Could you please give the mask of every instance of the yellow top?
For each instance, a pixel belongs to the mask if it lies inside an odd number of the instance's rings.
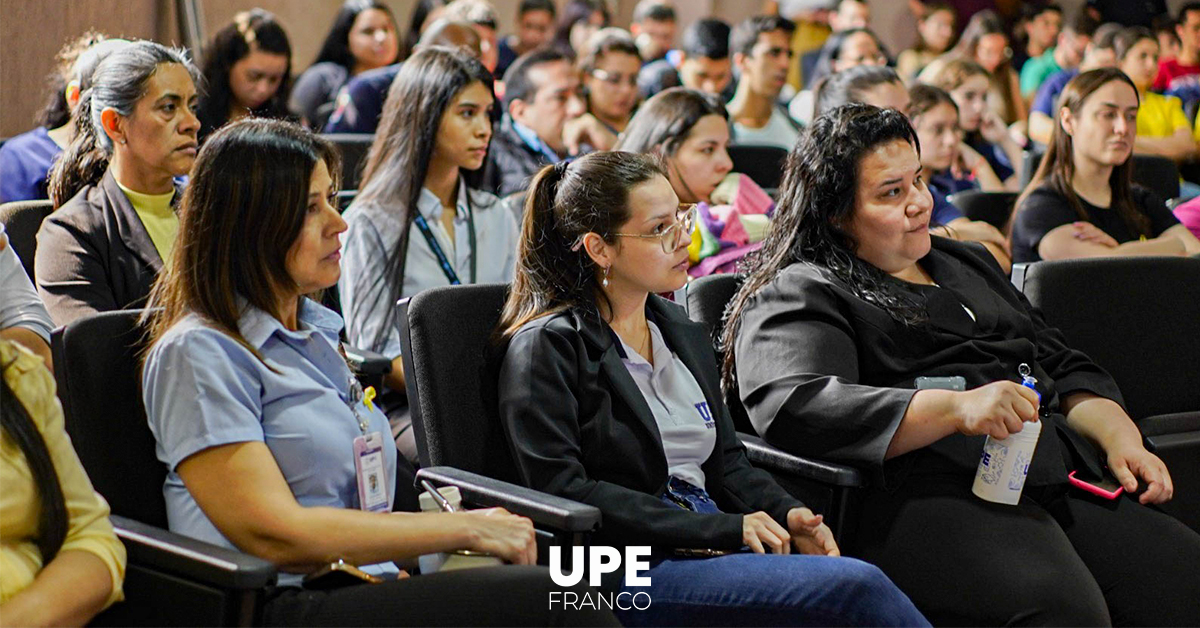
[[[1153,92],[1145,92],[1140,95],[1141,101],[1137,116],[1137,133],[1142,136],[1149,137],[1170,137],[1179,127],[1188,128],[1190,124],[1183,110],[1181,100],[1175,97],[1161,95]]]
[[[118,187],[122,190],[133,206],[147,231],[161,259],[165,262],[169,260],[178,228],[179,222],[171,203],[174,196],[174,191],[164,194],[146,194],[134,191],[118,183]]]
[[[45,441],[60,482],[69,518],[67,535],[60,552],[71,550],[92,552],[107,565],[113,581],[113,590],[106,606],[123,598],[122,586],[126,560],[125,548],[115,535],[108,517],[110,510],[106,502],[93,488],[65,431],[61,406],[56,396],[53,376],[38,357],[13,342],[0,339],[0,365],[10,365],[2,372],[6,383],[23,405]],[[42,557],[35,541],[39,526],[40,504],[35,483],[26,460],[19,447],[7,433],[0,433],[0,517],[0,603],[7,601],[32,583],[43,566]]]

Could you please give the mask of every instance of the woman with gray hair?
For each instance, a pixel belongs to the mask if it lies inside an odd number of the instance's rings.
[[[196,156],[199,123],[195,113],[197,70],[182,52],[148,41],[136,41],[109,55],[94,71],[91,87],[82,95],[76,111],[77,134],[51,172],[50,195],[57,208],[38,231],[39,254],[35,261],[38,290],[56,324],[62,325],[94,312],[136,307],[143,303],[171,248],[178,225],[174,207],[182,193],[176,178],[188,173]]]

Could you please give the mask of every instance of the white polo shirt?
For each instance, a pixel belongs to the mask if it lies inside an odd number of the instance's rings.
[[[700,488],[705,487],[705,478],[701,466],[711,455],[716,443],[716,427],[713,410],[709,407],[703,391],[688,368],[669,348],[656,324],[650,320],[649,325],[654,362],[653,366],[614,333],[613,337],[619,340],[623,363],[644,397],[653,414],[659,430],[667,461],[669,474]]]

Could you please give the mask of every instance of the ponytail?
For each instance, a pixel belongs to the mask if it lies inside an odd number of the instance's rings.
[[[49,177],[49,194],[56,210],[85,187],[97,184],[103,176],[109,166],[110,154],[97,142],[97,131],[92,119],[92,100],[93,90],[89,89],[82,96],[76,108],[73,122],[75,134],[71,143],[52,167]]]
[[[613,235],[629,218],[628,196],[632,188],[657,176],[666,177],[659,161],[650,155],[614,151],[593,153],[577,160],[544,167],[533,179],[526,200],[514,280],[497,329],[495,340],[501,343],[528,322],[577,306],[595,310],[598,300],[608,301],[599,283],[597,265],[580,245],[585,234],[594,233],[611,243],[617,241]]]
[[[44,565],[49,564],[61,549],[66,537],[68,525],[68,515],[64,497],[54,465],[44,439],[25,408],[4,379],[0,376],[0,426],[5,434],[15,442],[26,460],[40,500],[38,532],[35,539]]]

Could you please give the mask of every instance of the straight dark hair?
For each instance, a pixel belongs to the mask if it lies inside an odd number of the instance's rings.
[[[259,117],[285,118],[289,115],[286,104],[290,90],[292,67],[291,47],[286,33],[273,14],[262,9],[253,9],[236,14],[234,19],[217,33],[204,49],[202,69],[205,90],[199,101],[198,117],[201,122],[200,135],[202,139],[228,121],[233,94],[230,85],[230,72],[237,62],[256,51],[286,56],[287,60],[285,73],[274,95],[251,113]]]
[[[421,37],[422,29],[435,9],[445,6],[446,0],[418,0],[414,5],[409,20],[409,27],[403,38],[400,47],[399,60],[407,59],[414,51]]]
[[[74,113],[75,137],[51,169],[49,187],[50,197],[56,209],[85,187],[97,184],[108,168],[113,148],[113,142],[104,131],[101,122],[101,113],[110,107],[125,117],[132,115],[138,101],[145,96],[150,79],[162,64],[180,64],[187,70],[195,82],[199,79],[198,72],[188,59],[184,51],[168,48],[155,42],[142,40],[134,42],[113,51],[97,66],[93,74],[91,87],[84,91]]]
[[[941,12],[948,12],[957,25],[958,19],[958,14],[954,7],[947,3],[938,1],[940,2],[925,2],[925,13],[923,17],[917,19],[919,23],[929,19],[933,14]],[[918,30],[918,34],[917,41],[914,48],[917,52],[931,52],[939,54],[944,53],[945,50],[933,51]]]
[[[855,34],[864,33],[870,36],[875,42],[881,54],[887,56],[883,44],[876,34],[868,28],[850,28],[833,34],[828,38],[820,50],[816,64],[808,84],[815,87],[821,80],[835,73],[833,69],[833,63],[841,58],[842,50],[847,40]]]
[[[404,280],[407,253],[412,224],[417,214],[416,210],[429,168],[442,118],[455,97],[473,83],[480,82],[491,91],[493,86],[492,76],[477,58],[461,50],[431,45],[420,50],[404,63],[390,87],[375,139],[369,151],[359,194],[354,203],[373,203],[401,213],[403,225],[397,245],[389,254],[387,265],[389,271],[375,280],[387,282],[389,289],[378,291],[378,298],[386,298],[389,305],[400,298]],[[395,320],[395,308],[383,307],[387,314],[386,324],[381,326],[377,342],[381,343]],[[369,307],[376,308],[381,304],[375,303]]]
[[[593,152],[575,161],[546,166],[532,179],[525,206],[514,279],[495,334],[495,342],[504,342],[528,322],[574,307],[586,308],[600,317],[599,302],[611,312],[611,306],[600,286],[600,269],[579,244],[585,234],[595,233],[611,244],[617,243],[616,231],[630,218],[628,202],[631,188],[666,174],[653,156],[624,152]]]
[[[850,288],[856,296],[883,309],[894,319],[908,325],[917,325],[928,319],[923,304],[908,295],[901,282],[856,255],[858,243],[846,228],[855,211],[861,161],[871,151],[888,142],[905,141],[920,153],[919,140],[908,119],[900,112],[852,102],[837,108],[817,118],[805,131],[789,155],[773,221],[762,247],[746,259],[747,276],[728,307],[721,342],[723,352],[722,381],[727,395],[736,389],[736,366],[733,344],[739,332],[742,314],[748,302],[786,268],[797,263],[808,263],[827,270]]]
[[[179,228],[171,259],[165,264],[152,289],[143,322],[149,325],[151,346],[178,320],[194,312],[262,359],[258,351],[247,343],[237,326],[242,313],[240,299],[279,318],[278,295],[296,286],[286,267],[287,254],[301,231],[307,211],[311,174],[319,162],[325,162],[336,187],[340,164],[339,153],[329,142],[293,123],[274,119],[246,118],[227,125],[211,135],[198,154],[179,212]]]
[[[674,87],[663,91],[646,101],[632,118],[613,150],[652,154],[658,157],[665,168],[675,169],[677,178],[692,198],[698,198],[688,187],[671,159],[690,135],[693,128],[702,118],[711,115],[719,116],[727,122],[729,117],[725,107],[717,96],[688,88]]]
[[[60,550],[66,538],[69,516],[58,476],[44,438],[33,421],[24,405],[17,397],[4,378],[0,375],[0,427],[6,435],[14,441],[27,462],[40,502],[36,543],[44,565],[48,565]],[[5,371],[12,365],[10,361],[0,371]]]
[[[903,85],[903,81],[891,67],[882,66],[859,65],[832,75],[818,82],[814,89],[814,118],[843,105],[853,102],[862,102],[864,94],[880,85],[891,84]]]
[[[1016,212],[1021,211],[1025,201],[1032,192],[1045,185],[1066,199],[1081,221],[1091,221],[1073,187],[1075,168],[1072,137],[1064,130],[1061,121],[1061,109],[1067,109],[1077,117],[1092,94],[1108,83],[1118,81],[1128,85],[1139,99],[1136,88],[1131,79],[1117,68],[1101,68],[1079,74],[1064,86],[1055,115],[1055,125],[1050,142],[1035,174],[1015,204]],[[1134,202],[1132,194],[1133,153],[1126,161],[1114,167],[1109,178],[1112,200],[1111,205],[1132,234],[1153,237],[1149,220]]]
[[[745,19],[734,26],[731,31],[729,38],[729,51],[731,55],[739,53],[749,56],[757,42],[760,35],[782,29],[788,36],[789,41],[796,28],[795,23],[777,15],[759,15]]]
[[[570,43],[570,32],[576,24],[582,22],[588,22],[593,14],[600,12],[604,18],[601,27],[606,27],[610,24],[611,16],[606,3],[602,0],[569,0],[559,15],[552,44],[574,59],[577,55]]]
[[[724,21],[714,18],[706,18],[697,20],[686,27],[681,36],[680,48],[687,57],[703,57],[715,60],[725,59],[729,58],[729,50],[730,26]]]
[[[373,9],[380,10],[388,16],[399,42],[400,33],[392,11],[386,4],[377,0],[346,0],[336,16],[333,24],[322,45],[313,65],[325,62],[332,62],[342,66],[351,74],[356,64],[356,60],[349,47],[349,35],[357,18],[362,12]],[[397,58],[389,62],[394,63],[400,59],[400,47],[398,46]]]

